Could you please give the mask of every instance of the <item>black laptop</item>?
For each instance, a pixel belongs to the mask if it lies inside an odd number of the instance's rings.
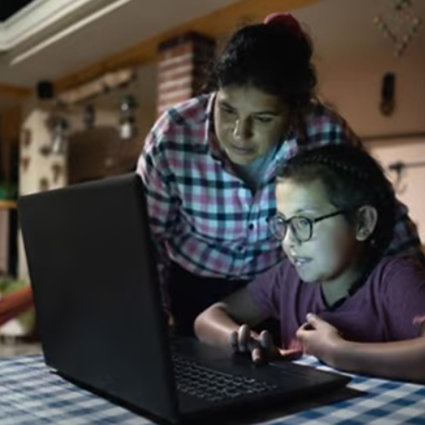
[[[268,403],[289,404],[298,399],[308,399],[314,394],[342,388],[349,381],[347,377],[288,362],[258,367],[247,360],[233,356],[229,352],[206,346],[193,339],[170,338],[161,305],[160,294],[149,231],[143,186],[136,174],[127,174],[22,197],[19,202],[19,215],[33,288],[38,325],[46,363],[66,378],[98,394],[152,417],[175,423],[193,420],[198,422],[214,413],[245,411],[246,407],[262,406]]]

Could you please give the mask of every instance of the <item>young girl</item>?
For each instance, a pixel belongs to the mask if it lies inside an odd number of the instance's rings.
[[[335,145],[308,150],[289,160],[278,172],[276,191],[278,214],[269,220],[270,230],[280,239],[287,258],[244,288],[206,310],[195,321],[195,331],[200,340],[210,344],[225,346],[232,345],[237,351],[250,351],[254,362],[266,356],[295,354],[300,351],[313,355],[331,366],[352,372],[369,374],[398,379],[425,381],[425,273],[418,263],[408,258],[382,256],[393,235],[395,202],[393,190],[378,164],[363,150],[351,146]],[[283,350],[275,348],[266,330],[259,334],[249,329],[270,316],[279,318]]]

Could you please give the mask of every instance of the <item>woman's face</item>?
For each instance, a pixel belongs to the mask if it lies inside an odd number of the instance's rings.
[[[292,230],[288,229],[282,242],[283,248],[290,261],[294,264],[301,279],[307,282],[336,283],[349,283],[358,273],[359,243],[356,238],[354,227],[348,222],[343,214],[339,214],[314,223],[311,240],[303,242],[298,241]],[[287,220],[295,216],[301,216],[314,219],[339,210],[328,201],[323,183],[319,179],[309,182],[298,182],[288,179],[276,185],[277,208],[279,213]]]
[[[214,117],[215,133],[220,144],[232,162],[239,165],[246,165],[264,155],[280,141],[288,126],[288,109],[278,97],[264,92],[252,86],[246,86],[230,85],[219,89],[217,95],[214,107]]]

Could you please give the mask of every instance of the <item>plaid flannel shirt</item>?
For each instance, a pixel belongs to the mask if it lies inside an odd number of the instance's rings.
[[[268,218],[276,213],[274,172],[277,161],[287,160],[299,151],[301,144],[309,148],[332,143],[349,143],[360,144],[359,140],[340,116],[319,103],[312,104],[311,110],[305,117],[304,139],[296,130],[290,131],[283,139],[272,163],[267,171],[261,187],[254,194],[243,180],[233,172],[231,165],[216,139],[213,127],[213,106],[215,98],[215,93],[188,100],[168,110],[160,117],[147,137],[136,169],[145,184],[152,235],[156,244],[162,283],[166,280],[165,272],[170,259],[189,271],[197,275],[230,279],[250,279],[275,265],[283,256],[281,245],[271,234],[268,227]],[[420,256],[420,241],[414,224],[409,220],[406,207],[400,203],[394,239],[389,249],[390,254],[410,250]]]

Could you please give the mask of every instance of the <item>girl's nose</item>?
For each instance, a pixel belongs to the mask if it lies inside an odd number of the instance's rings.
[[[247,120],[245,120],[240,118],[236,120],[233,133],[235,141],[236,140],[243,140],[248,139],[251,135],[252,134],[251,127],[251,123]]]
[[[299,240],[297,236],[291,226],[288,226],[287,231],[286,229],[285,235],[282,241],[282,244],[288,248],[300,245],[301,242]]]

